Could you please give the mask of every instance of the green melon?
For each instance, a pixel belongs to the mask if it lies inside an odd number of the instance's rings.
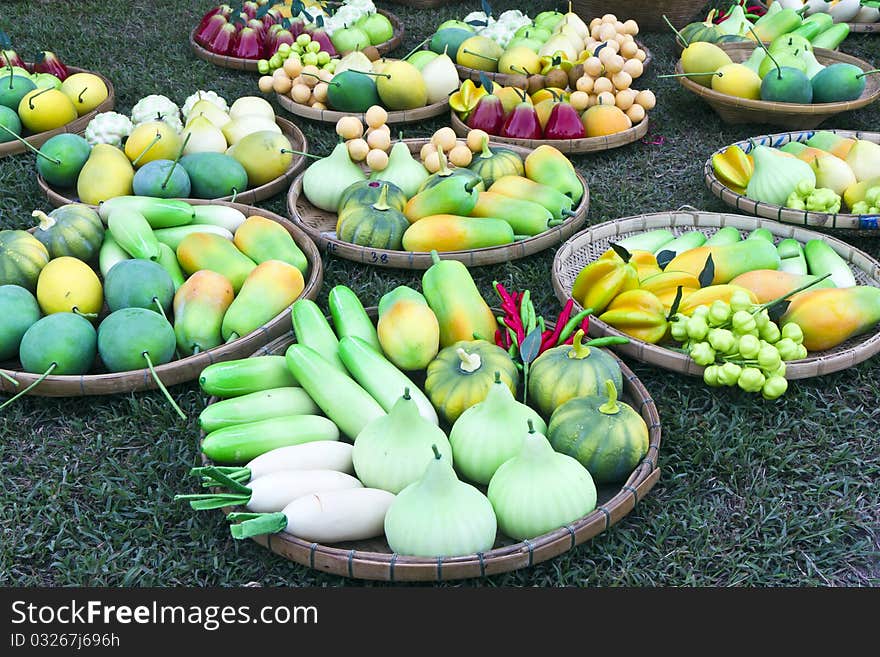
[[[107,369],[113,372],[139,370],[148,367],[147,355],[154,366],[169,362],[173,358],[176,345],[176,338],[172,327],[161,315],[143,308],[125,308],[109,314],[99,325],[97,341],[98,352]]]
[[[77,375],[84,374],[90,370],[95,361],[97,340],[95,329],[87,319],[73,313],[61,312],[48,315],[34,323],[24,334],[21,341],[19,356],[23,369],[28,372],[41,374],[47,371],[53,363],[57,364],[50,375]]]
[[[5,106],[0,105],[0,124],[7,129],[4,130],[0,129],[0,143],[5,143],[15,140],[15,135],[20,136],[22,131],[22,125],[18,115],[15,111]],[[0,81],[0,86],[2,86],[2,81]]]
[[[617,390],[612,380],[606,382],[607,395],[592,395],[572,398],[557,408],[552,414],[546,436],[555,450],[578,460],[590,473],[597,484],[618,482],[627,479],[647,453],[649,445],[649,431],[644,419],[630,406],[617,400]]]
[[[80,135],[68,133],[63,133],[50,138],[40,148],[40,153],[44,155],[36,158],[37,171],[49,185],[67,189],[75,187],[80,173],[91,153],[91,145]]]
[[[430,41],[429,47],[431,51],[440,54],[446,53],[455,63],[458,51],[462,43],[469,38],[474,36],[474,32],[457,27],[450,27],[438,30],[433,36]]]
[[[23,336],[28,329],[40,319],[41,313],[38,302],[31,292],[22,287],[15,285],[1,285],[0,290],[0,361],[12,359],[18,355],[21,341]]]
[[[230,156],[223,153],[205,152],[186,155],[179,160],[179,164],[184,168],[190,178],[192,198],[213,199],[221,198],[245,191],[248,186],[248,179],[247,172],[239,162]]]
[[[158,303],[166,314],[170,312],[175,290],[173,281],[168,271],[157,262],[141,259],[131,259],[118,262],[107,273],[104,285],[104,296],[111,313],[124,308],[143,308],[159,313]]]
[[[190,198],[191,190],[191,183],[189,175],[183,166],[166,159],[150,161],[136,172],[132,184],[134,195],[164,198]]]
[[[33,292],[36,288],[37,281],[42,270],[49,261],[49,254],[45,246],[31,234],[23,230],[0,230],[0,285],[9,284],[19,285]]]

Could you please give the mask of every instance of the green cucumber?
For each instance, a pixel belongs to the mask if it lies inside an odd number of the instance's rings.
[[[99,267],[102,277],[106,278],[107,274],[114,265],[121,261],[131,259],[131,256],[123,249],[119,245],[108,232],[105,232],[104,239],[101,247],[99,251]]]
[[[180,266],[179,262],[173,249],[164,243],[160,242],[159,245],[160,252],[158,262],[167,272],[173,281],[175,292],[185,281],[185,277]]]
[[[768,241],[772,243],[774,240],[774,236],[768,229],[764,228],[757,228],[750,233],[746,239],[762,239]]]
[[[314,350],[331,365],[347,376],[347,371],[338,354],[338,339],[326,318],[314,301],[302,298],[295,301],[291,308],[291,318],[293,329],[297,342],[307,346]]]
[[[732,226],[727,226],[721,228],[714,234],[708,238],[704,244],[704,246],[719,246],[732,244],[741,241],[741,235],[739,229]]]
[[[316,415],[321,411],[301,387],[282,387],[259,391],[224,400],[208,405],[199,416],[199,423],[202,430],[208,433],[230,426],[265,420],[278,417],[301,415]]]
[[[136,210],[120,208],[112,211],[107,219],[108,230],[118,245],[134,258],[157,261],[159,257],[159,243],[144,215]]]
[[[201,443],[201,451],[214,462],[224,464],[243,464],[267,452],[278,448],[316,441],[335,441],[339,439],[339,431],[333,422],[324,417],[315,415],[299,415],[279,417],[225,427],[207,434]]]
[[[340,339],[347,336],[359,337],[381,354],[382,350],[374,323],[367,314],[359,298],[349,287],[342,285],[337,285],[329,292],[328,303],[336,334]]]
[[[314,349],[304,344],[293,343],[287,350],[285,357],[289,368],[304,389],[319,407],[339,428],[345,435],[354,440],[367,423],[386,414],[380,404],[356,382],[346,374],[341,373]]]
[[[787,238],[779,242],[777,249],[780,259],[779,270],[795,274],[804,275],[808,273],[807,263],[800,242],[792,238]]]
[[[356,336],[345,336],[339,340],[339,354],[346,367],[356,381],[388,412],[408,387],[410,396],[418,406],[420,415],[434,424],[439,424],[437,413],[427,396],[400,370],[382,355],[382,351],[376,351],[365,341]]]
[[[856,281],[850,268],[844,259],[825,242],[820,239],[811,239],[802,247],[810,275],[821,276],[827,273],[831,274],[830,278],[838,288],[852,287],[856,286]]]
[[[663,229],[658,229],[634,235],[615,242],[615,243],[629,251],[640,250],[654,253],[659,250],[662,246],[670,242],[674,239],[674,235],[669,230]]]
[[[695,230],[686,232],[664,245],[654,252],[659,264],[662,269],[676,256],[686,251],[702,246],[706,242],[707,237],[704,233]]]
[[[835,24],[819,33],[815,38],[811,39],[811,44],[816,48],[836,49],[846,38],[850,32],[850,28],[848,23],[842,22]]]
[[[193,205],[195,216],[192,223],[206,225],[212,225],[224,228],[232,233],[245,221],[246,217],[242,212],[234,208],[223,205]]]
[[[299,386],[298,382],[288,368],[284,357],[276,354],[221,362],[212,364],[203,369],[199,378],[200,387],[207,394],[223,398],[235,397],[259,391],[277,388]]]
[[[175,251],[184,238],[193,233],[213,233],[232,241],[234,235],[224,227],[207,224],[190,224],[185,226],[166,228],[154,230],[154,234],[159,242],[166,244]]]
[[[102,202],[98,209],[99,214],[104,221],[108,222],[110,214],[119,209],[136,211],[143,215],[153,229],[185,225],[192,223],[195,216],[193,206],[184,201],[142,196],[119,196]]]

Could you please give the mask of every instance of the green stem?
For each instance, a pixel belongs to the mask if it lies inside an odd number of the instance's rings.
[[[601,405],[598,410],[605,415],[613,415],[620,412],[620,406],[617,400],[617,390],[612,380],[608,379],[605,382],[605,386],[608,398],[607,402]]]
[[[175,501],[183,499],[189,500],[191,508],[198,511],[218,509],[227,506],[238,506],[248,503],[250,495],[232,494],[194,494],[192,495],[176,495],[174,499]]]
[[[42,157],[57,165],[61,165],[61,160],[49,156],[43,153],[21,137],[1,123],[0,124],[0,128],[6,133],[10,135],[23,144],[30,150],[38,156]]]
[[[236,539],[243,539],[258,535],[279,533],[285,529],[287,525],[287,517],[281,511],[276,513],[262,514],[258,517],[245,520],[241,523],[232,525],[230,528],[231,535]]]
[[[161,133],[157,132],[156,136],[153,139],[136,158],[132,162],[132,167],[136,167],[139,162],[144,155],[162,138]]]
[[[579,328],[574,336],[572,348],[568,354],[568,358],[577,359],[579,360],[588,357],[590,353],[590,347],[582,343],[584,335],[584,330]]]
[[[493,57],[484,55],[480,53],[468,50],[469,49],[464,49],[463,52],[469,54],[483,58],[488,60],[497,62],[498,58]]]
[[[416,52],[419,50],[433,38],[433,35],[428,37],[418,44],[408,53],[402,58],[406,60]]]
[[[148,351],[143,351],[142,355],[146,360],[150,371],[157,385],[164,395],[175,411],[183,420],[187,419],[186,414],[179,407],[171,396],[167,389],[158,376],[156,372]]]
[[[282,148],[280,152],[285,153],[295,154],[307,157],[318,160],[323,158],[317,155],[295,150]]]
[[[84,313],[79,310],[75,305],[71,310],[73,313],[89,320],[94,319],[98,317],[98,313]]]
[[[697,72],[674,74],[670,74],[658,75],[655,77],[662,78],[676,78],[680,77],[701,76],[707,76],[718,75],[719,77],[723,77],[723,74],[716,71],[711,71],[707,72]]]
[[[858,75],[856,75],[856,78],[860,78],[870,74],[880,73],[880,69],[873,69],[864,72]]]
[[[188,132],[180,149],[168,173],[161,186],[161,189],[166,189],[167,184],[176,167],[179,160],[183,154],[188,142],[192,135],[192,132]]]
[[[690,42],[683,38],[680,32],[674,27],[665,14],[661,16],[663,19],[676,35],[677,39],[684,47],[690,47]]]
[[[88,87],[86,85],[79,94],[77,98],[79,103],[83,103],[83,94],[87,91]]]
[[[54,88],[50,87],[40,91],[32,96],[28,100],[28,106],[31,111],[35,110],[33,103],[33,99],[53,89]]]
[[[0,404],[0,409],[2,409],[37,386],[51,374],[57,366],[57,362],[53,361],[47,370],[39,378],[26,388],[22,390],[1,405]]]
[[[813,281],[805,284],[782,296],[758,306],[756,310],[751,313],[754,315],[759,313],[765,309],[769,309],[787,300],[791,297],[817,284],[831,276],[830,272],[819,277]]]
[[[17,387],[19,385],[18,381],[1,370],[0,371],[0,377],[4,378],[5,379]]]

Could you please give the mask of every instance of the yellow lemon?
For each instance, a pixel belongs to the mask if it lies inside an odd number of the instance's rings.
[[[61,312],[75,312],[86,315],[99,313],[103,305],[103,292],[101,283],[96,273],[84,262],[74,257],[64,256],[50,260],[41,271],[37,282],[36,295],[40,307],[45,314]]]
[[[76,73],[66,78],[60,87],[60,91],[66,95],[72,102],[79,116],[83,115],[96,108],[107,99],[109,92],[105,83],[99,76],[89,73]]]
[[[77,118],[77,111],[70,99],[58,89],[36,89],[27,93],[21,100],[18,107],[18,113],[22,123],[29,132],[37,133],[55,129],[69,123]]]
[[[152,161],[163,159],[174,160],[177,156],[182,144],[181,137],[173,127],[163,121],[151,121],[138,125],[127,138],[124,149],[126,155],[130,161],[138,167],[142,166]]]

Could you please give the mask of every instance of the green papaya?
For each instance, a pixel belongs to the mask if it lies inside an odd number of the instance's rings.
[[[503,220],[509,224],[515,234],[533,236],[545,231],[550,227],[550,222],[554,221],[552,213],[540,204],[530,201],[513,198],[494,192],[480,192],[477,203],[469,216],[478,217],[495,217]]]
[[[403,370],[420,370],[426,368],[438,353],[440,341],[440,328],[437,318],[423,295],[408,286],[398,286],[381,297],[378,308],[379,314],[377,333],[382,350],[389,360]]]
[[[235,231],[233,241],[234,245],[244,254],[258,264],[271,260],[278,260],[294,266],[303,274],[307,272],[308,262],[304,254],[288,231],[280,224],[267,218],[257,215],[251,215]]]
[[[224,316],[234,298],[232,284],[223,275],[207,269],[196,272],[188,278],[175,294],[173,302],[174,320],[174,331],[178,348],[182,355],[187,356],[216,347],[223,343],[221,328]]]
[[[257,264],[237,249],[233,243],[222,237],[212,233],[196,233],[188,234],[181,242],[175,251],[183,271],[190,275],[204,269],[209,269],[225,276],[231,283],[234,291],[238,293],[248,275],[256,268]]]
[[[48,315],[34,323],[22,336],[19,352],[19,359],[24,371],[41,374],[49,370],[54,362],[51,375],[77,375],[87,373],[94,364],[97,351],[97,339],[95,329],[88,320],[77,314],[66,312],[60,312]]]
[[[225,314],[222,322],[221,333],[224,340],[229,341],[248,334],[267,323],[291,305],[297,299],[304,289],[304,279],[299,269],[292,265],[279,260],[268,260],[256,266],[247,277],[237,295]]]
[[[405,216],[412,224],[427,216],[446,214],[464,216],[469,215],[477,202],[478,196],[477,186],[480,182],[475,179],[469,180],[463,177],[450,175],[432,187],[428,188],[412,197],[407,203],[404,210]]]

